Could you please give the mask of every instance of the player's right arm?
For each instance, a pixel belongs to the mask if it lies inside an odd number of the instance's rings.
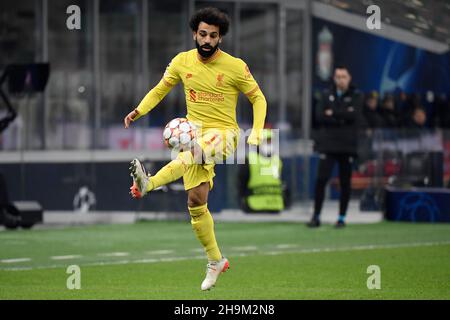
[[[124,125],[127,129],[131,123],[152,110],[170,91],[180,80],[179,74],[177,70],[177,65],[180,55],[177,55],[171,62],[167,67],[165,72],[162,78],[158,84],[143,98],[139,105],[124,118]]]

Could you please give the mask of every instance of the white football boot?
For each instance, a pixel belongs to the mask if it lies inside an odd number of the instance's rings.
[[[201,290],[205,291],[206,290],[210,290],[215,284],[217,280],[217,279],[222,272],[226,272],[229,267],[229,260],[224,257],[219,261],[212,261],[208,262],[207,267],[206,277],[205,278],[201,285]]]
[[[147,188],[150,182],[149,178],[150,174],[147,173],[145,168],[143,164],[136,158],[131,161],[130,175],[133,179],[133,184],[130,188],[130,194],[135,198],[141,198],[148,193]]]

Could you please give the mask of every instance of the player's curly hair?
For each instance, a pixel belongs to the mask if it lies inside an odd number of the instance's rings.
[[[198,10],[191,18],[189,24],[192,31],[197,32],[200,22],[204,22],[210,25],[214,25],[219,27],[219,32],[221,36],[225,36],[228,32],[230,21],[228,15],[217,8],[213,7],[206,7]]]

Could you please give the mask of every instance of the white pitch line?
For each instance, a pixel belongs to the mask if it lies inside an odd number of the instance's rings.
[[[170,254],[174,252],[174,250],[155,250],[153,251],[149,251],[145,252],[146,254],[157,255],[163,255]]]
[[[88,264],[85,265],[88,266],[101,266],[116,265],[120,265],[129,264],[133,262],[129,260],[120,260],[118,261],[101,261]]]
[[[31,258],[15,258],[11,259],[4,259],[0,260],[1,263],[11,263],[24,262],[31,261]]]
[[[442,242],[426,242],[406,243],[375,245],[357,245],[348,247],[334,248],[313,248],[288,251],[268,251],[256,253],[245,253],[243,252],[230,255],[230,257],[243,257],[259,255],[263,256],[268,255],[297,254],[303,254],[327,252],[355,251],[364,250],[392,249],[412,247],[433,246],[450,245],[450,241],[444,241]],[[206,258],[202,255],[197,256],[181,257],[168,257],[156,259],[142,259],[132,260],[110,261],[101,261],[89,263],[85,263],[81,266],[101,266],[140,263],[151,263],[168,262],[190,260],[201,260]],[[39,266],[26,268],[20,267],[0,268],[0,270],[7,271],[18,271],[38,269],[46,269],[67,267],[65,265],[50,265],[46,266]]]
[[[296,248],[299,246],[295,244],[280,244],[275,246],[277,249],[285,249]]]
[[[99,256],[114,257],[120,257],[127,256],[130,254],[127,252],[112,252],[110,253],[102,253],[98,254]]]
[[[51,256],[50,259],[53,260],[68,260],[80,258],[83,256],[80,255],[65,255],[61,256]]]
[[[144,259],[134,260],[135,263],[154,263],[159,261],[158,259],[150,258],[148,259]]]
[[[232,250],[239,251],[253,251],[258,250],[258,247],[256,246],[242,246],[240,247],[233,247],[229,248]]]
[[[0,270],[11,271],[29,271],[34,269],[31,267],[12,267],[10,268],[4,268],[0,269]],[[35,269],[37,269],[36,267]]]
[[[5,245],[26,245],[28,242],[27,241],[13,240],[7,240],[2,243]]]
[[[360,245],[345,247],[337,248],[333,247],[315,248],[309,248],[297,250],[287,251],[276,251],[278,250],[267,251],[262,254],[273,255],[277,255],[289,253],[303,254],[312,253],[332,252],[353,251],[369,250],[386,249],[392,249],[412,247],[430,246],[441,245],[449,245],[450,241],[446,241],[442,242],[424,242],[397,244],[373,245]]]

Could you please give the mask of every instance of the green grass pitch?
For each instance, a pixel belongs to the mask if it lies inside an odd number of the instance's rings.
[[[221,275],[214,290],[203,292],[199,289],[206,267],[206,260],[188,222],[141,222],[130,225],[102,225],[0,232],[0,299],[290,299],[450,299],[450,224],[417,224],[384,222],[376,224],[351,225],[338,231],[328,224],[312,230],[299,223],[216,223],[216,236],[223,252],[230,260],[230,270]],[[68,290],[65,284],[70,275],[65,272],[69,265],[79,265],[81,270],[81,290]],[[381,272],[381,289],[368,290],[367,285],[369,265],[379,265]]]

